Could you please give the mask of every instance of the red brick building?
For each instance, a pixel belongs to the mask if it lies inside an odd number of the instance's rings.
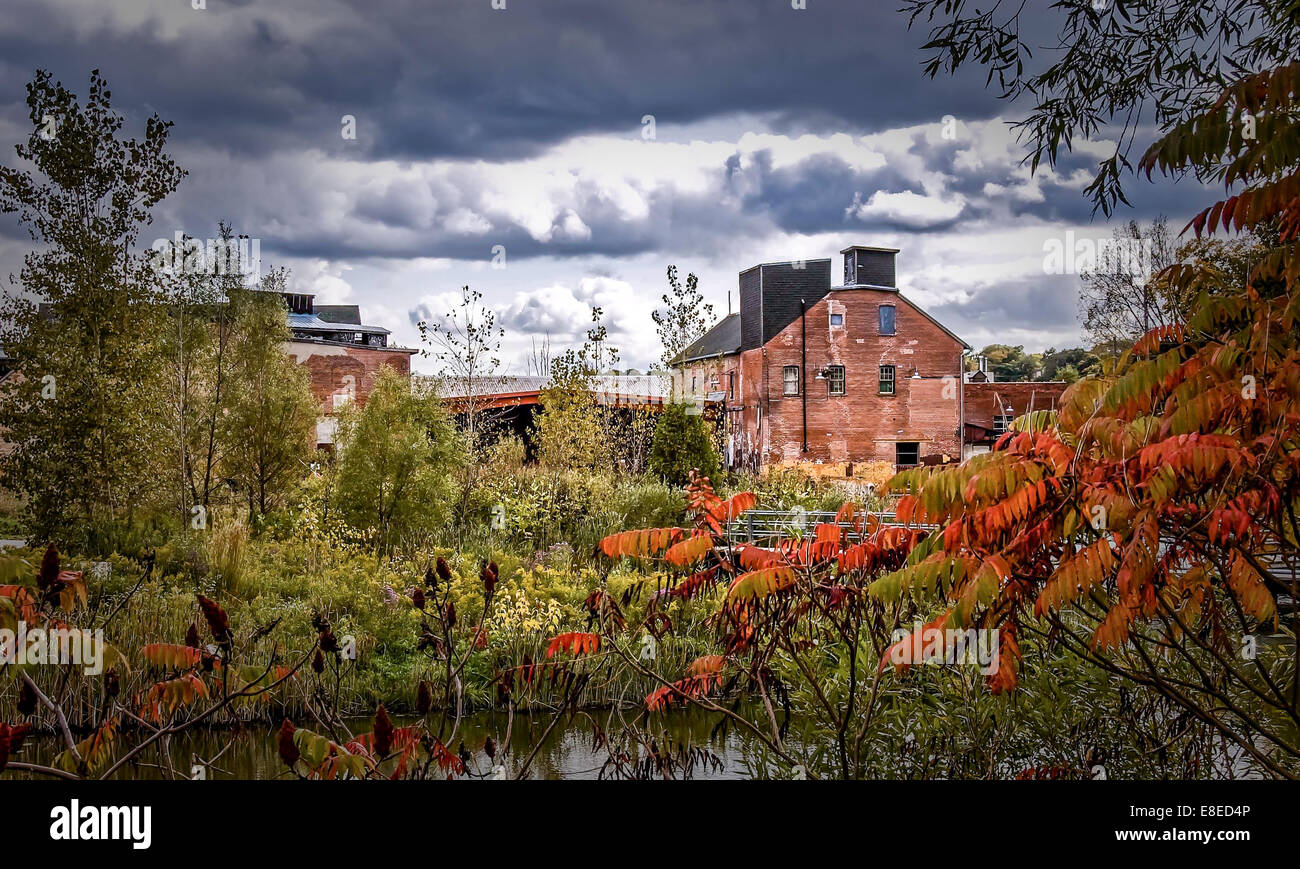
[[[317,427],[317,442],[320,447],[332,447],[336,428],[335,412],[352,401],[363,408],[384,365],[408,377],[411,372],[411,356],[418,351],[388,346],[389,329],[362,324],[358,305],[316,305],[311,294],[285,294],[289,310],[289,325],[294,338],[286,347],[286,352],[307,369],[310,375],[312,392],[320,403],[320,416]]]
[[[739,273],[740,308],[684,351],[675,367],[675,389],[721,404],[725,411],[727,460],[731,466],[757,467],[785,461],[884,461],[904,466],[927,461],[958,460],[962,453],[963,356],[971,347],[901,293],[895,281],[895,249],[857,246],[844,249],[844,284],[832,287],[830,259],[763,264]]]
[[[996,382],[978,379],[978,375],[964,385],[965,424],[963,457],[989,450],[1016,417],[1036,411],[1055,410],[1067,384],[1061,381],[1039,382]]]

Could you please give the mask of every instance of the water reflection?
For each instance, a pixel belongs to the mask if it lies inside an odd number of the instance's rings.
[[[513,776],[537,747],[528,767],[528,779],[597,779],[611,752],[598,743],[597,732],[618,733],[621,723],[607,711],[593,711],[562,721],[546,734],[554,718],[549,715],[516,715],[511,723],[504,712],[483,713],[465,718],[450,745],[455,752],[462,744],[471,756],[469,770],[490,778],[494,764],[486,750],[490,738],[498,764],[502,762],[502,748],[509,724],[511,749],[503,763]],[[236,732],[200,730],[183,733],[171,739],[167,754],[176,777],[189,776],[196,765],[202,766],[208,779],[273,779],[290,777],[278,754],[275,727],[259,723]],[[643,737],[652,737],[659,751],[670,745],[678,758],[694,760],[690,774],[695,779],[749,779],[757,762],[748,737],[732,728],[716,729],[718,718],[692,710],[678,710],[638,722]],[[114,776],[118,778],[155,779],[172,777],[160,747],[151,747]],[[30,744],[23,759],[48,765],[63,747],[56,739],[48,736]],[[633,761],[646,757],[646,748],[614,737],[616,747],[621,747]],[[372,722],[365,719],[347,722],[353,733],[369,731]],[[397,727],[413,723],[410,719],[394,719]],[[614,776],[614,767],[605,765],[605,778]],[[673,777],[683,777],[680,768]]]

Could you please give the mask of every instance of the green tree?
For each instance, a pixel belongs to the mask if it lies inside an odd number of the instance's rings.
[[[140,230],[151,221],[151,209],[176,188],[186,173],[164,152],[171,123],[150,117],[142,140],[122,138],[123,118],[111,108],[108,84],[95,70],[85,104],[43,70],[28,84],[26,101],[32,129],[25,144],[16,145],[17,157],[34,165],[36,171],[0,167],[0,212],[16,213],[38,248],[26,255],[16,289],[0,298],[0,344],[16,359],[22,380],[6,391],[0,404],[0,424],[14,448],[0,466],[5,484],[27,499],[37,537],[66,536],[75,522],[110,523],[125,517],[155,484],[147,470],[156,442],[160,371],[156,349],[161,320],[155,276],[143,256],[134,251]]]
[[[591,392],[592,381],[581,365],[567,366],[569,351],[564,355],[552,361],[552,377],[539,397],[542,410],[537,417],[536,428],[538,459],[542,466],[556,470],[575,469],[600,470],[612,467],[611,449],[600,411],[594,403]]]
[[[386,367],[380,373],[363,410],[347,409],[341,416],[337,439],[340,455],[337,472],[336,502],[343,517],[356,529],[374,529],[376,545],[384,552],[406,536],[432,529],[446,518],[453,470],[464,460],[464,442],[435,393],[413,391],[409,378]]]
[[[222,465],[225,476],[235,481],[247,499],[250,517],[269,512],[303,474],[314,444],[315,427],[319,406],[310,389],[308,372],[284,353],[283,346],[290,338],[285,301],[281,295],[287,280],[284,270],[276,270],[266,277],[260,290],[237,291],[231,299],[236,332],[230,353],[228,403],[221,416],[220,439],[224,446]]]
[[[678,279],[676,265],[669,265],[666,272],[671,291],[663,295],[662,300],[666,307],[652,312],[652,316],[663,347],[661,358],[665,366],[669,366],[684,350],[712,327],[715,319],[712,305],[704,303],[702,294],[698,291],[698,278],[694,273],[689,274],[684,287]]]
[[[1000,344],[987,345],[980,353],[988,360],[989,369],[997,381],[1005,382],[1034,380],[1040,368],[1041,358],[1039,354],[1026,354],[1022,345],[1013,346]]]
[[[221,263],[201,262],[201,268],[175,269],[176,259],[193,239],[184,239],[179,247],[169,241],[156,246],[162,261],[159,265],[169,322],[164,324],[159,347],[165,372],[163,420],[168,436],[163,439],[157,478],[167,481],[162,495],[166,508],[189,520],[192,506],[211,507],[224,445],[217,434],[230,395],[230,352],[235,332],[235,315],[227,301],[245,289],[245,265],[240,259],[239,242],[228,224],[218,224],[219,237],[209,249]]]
[[[592,394],[595,378],[604,362],[614,363],[618,355],[617,349],[605,346],[607,339],[605,327],[600,323],[601,309],[593,308],[593,328],[588,331],[587,340],[580,349],[570,348],[558,357],[549,360],[549,381],[540,396],[541,410],[536,425],[539,462],[545,467],[558,470],[571,469],[601,470],[612,469],[614,462],[610,428],[607,417],[595,403]]]
[[[1101,373],[1101,360],[1094,354],[1085,349],[1076,347],[1057,350],[1050,348],[1041,355],[1041,367],[1037,379],[1045,381],[1062,380],[1072,383],[1080,377]]]
[[[683,486],[689,482],[690,471],[695,468],[708,477],[714,477],[719,469],[719,462],[702,415],[694,411],[696,406],[680,402],[669,405],[661,415],[655,429],[649,463],[650,470],[672,485]]]

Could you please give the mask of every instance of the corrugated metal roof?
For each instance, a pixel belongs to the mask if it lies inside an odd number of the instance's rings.
[[[360,332],[370,334],[390,334],[390,331],[382,327],[326,321],[312,314],[299,314],[289,313],[288,318],[289,328],[310,331],[318,331],[331,333],[348,332]]]
[[[418,388],[434,388],[442,398],[458,398],[469,394],[481,396],[535,392],[544,390],[550,381],[547,377],[515,375],[475,378],[471,385],[462,379],[417,375],[414,379]],[[591,379],[592,394],[614,396],[642,396],[650,398],[666,398],[672,395],[672,379],[666,374],[650,374],[646,375],[598,375]]]

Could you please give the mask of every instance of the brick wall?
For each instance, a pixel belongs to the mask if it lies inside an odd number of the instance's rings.
[[[1067,385],[1061,381],[1044,382],[987,382],[966,384],[966,421],[971,424],[992,429],[995,416],[1008,414],[1014,417],[1035,410],[1050,410],[1055,408]]]
[[[307,369],[310,375],[312,392],[320,403],[321,416],[330,416],[348,400],[354,400],[362,408],[373,389],[375,379],[385,365],[404,375],[409,375],[412,351],[294,341],[286,345],[286,352]]]
[[[797,318],[764,347],[743,352],[740,363],[743,400],[743,438],[752,460],[764,464],[786,461],[894,461],[896,442],[918,442],[920,456],[959,456],[961,344],[898,294],[884,290],[848,289],[834,291],[807,310],[807,370],[801,370],[801,389],[807,390],[807,453],[803,452],[803,396],[784,396],[783,367],[801,364],[801,323]],[[814,378],[816,373],[829,365],[845,366],[845,396],[829,396],[827,381]],[[896,306],[896,335],[879,335],[879,308],[883,303]],[[881,395],[879,389],[879,367],[895,365],[895,395]],[[843,317],[843,326],[831,326],[831,314]]]

